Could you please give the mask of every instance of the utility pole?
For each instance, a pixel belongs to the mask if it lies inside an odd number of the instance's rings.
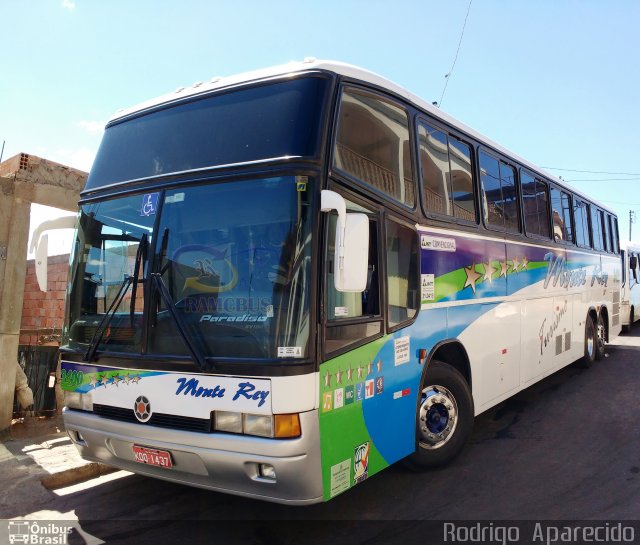
[[[632,225],[635,221],[635,219],[636,215],[634,211],[630,210],[629,211],[629,241],[633,240],[632,239]]]

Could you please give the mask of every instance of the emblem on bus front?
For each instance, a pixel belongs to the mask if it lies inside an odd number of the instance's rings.
[[[139,396],[136,400],[134,404],[134,413],[138,421],[143,422],[147,422],[151,416],[151,412],[150,403],[148,399],[144,396]]]

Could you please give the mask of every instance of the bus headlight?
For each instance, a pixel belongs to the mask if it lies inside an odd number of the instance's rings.
[[[225,432],[271,438],[295,438],[301,436],[301,430],[299,414],[260,415],[225,411],[213,411],[212,416],[212,431]]]
[[[245,434],[267,437],[273,437],[273,417],[270,415],[264,415],[244,414],[243,430]]]
[[[83,394],[78,392],[74,392],[64,391],[64,401],[66,406],[71,409],[75,409],[92,412],[93,410],[93,404],[92,397],[89,393]]]

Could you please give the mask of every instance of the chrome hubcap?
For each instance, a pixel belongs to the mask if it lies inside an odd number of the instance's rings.
[[[422,446],[428,449],[440,448],[450,440],[456,428],[458,419],[458,408],[455,398],[447,388],[437,385],[430,385],[422,391],[418,425],[419,439]]]

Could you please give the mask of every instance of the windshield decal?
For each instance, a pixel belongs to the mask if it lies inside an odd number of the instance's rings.
[[[159,192],[152,193],[143,195],[142,203],[140,211],[140,215],[146,217],[156,214]]]

